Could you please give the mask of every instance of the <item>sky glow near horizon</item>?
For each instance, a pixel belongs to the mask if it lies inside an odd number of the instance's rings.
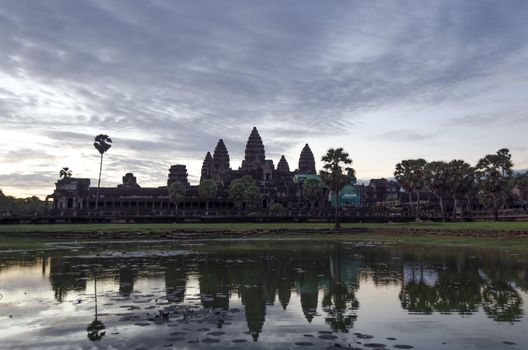
[[[141,186],[164,186],[170,164],[186,164],[192,184],[198,182],[203,158],[223,138],[230,154],[232,169],[239,168],[251,128],[257,125],[266,149],[266,157],[277,163],[283,153],[293,171],[304,143],[309,143],[320,168],[320,158],[329,147],[343,147],[349,152],[359,178],[391,177],[397,161],[418,157],[433,160],[463,159],[473,164],[484,155],[505,147],[510,149],[516,169],[528,169],[528,36],[528,1],[514,1],[257,1],[28,1],[0,0],[0,188],[7,194],[22,196],[51,194],[61,168],[70,166],[75,177],[88,177],[96,184],[99,156],[93,145],[94,135],[106,133],[115,141],[105,157],[102,185],[115,186],[126,172],[134,172]]]

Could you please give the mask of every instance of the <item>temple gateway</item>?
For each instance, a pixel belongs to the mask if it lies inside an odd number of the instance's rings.
[[[229,153],[222,139],[219,140],[212,154],[208,151],[205,156],[201,170],[201,180],[208,179],[213,180],[217,185],[217,196],[207,202],[209,215],[221,215],[232,214],[235,204],[228,191],[230,183],[245,176],[251,176],[259,190],[259,198],[253,209],[261,212],[271,210],[272,207],[287,210],[311,209],[316,210],[324,205],[322,196],[320,201],[308,201],[303,198],[301,188],[302,180],[306,178],[318,178],[313,153],[307,143],[300,153],[297,169],[292,171],[285,157],[281,156],[276,167],[273,160],[266,159],[265,146],[255,126],[248,137],[243,162],[237,170],[231,168]],[[100,187],[98,211],[116,215],[123,214],[163,215],[173,213],[175,205],[169,198],[168,186],[175,182],[179,182],[185,187],[185,196],[178,204],[178,215],[202,215],[206,207],[206,201],[199,196],[198,186],[190,185],[186,165],[178,164],[170,167],[166,186],[154,187],[141,187],[132,173],[125,174],[122,179],[122,183],[116,187]],[[57,181],[55,191],[49,197],[53,199],[53,208],[64,213],[79,213],[93,211],[96,207],[96,198],[97,188],[91,186],[90,179],[67,177]],[[347,192],[348,197],[359,204],[359,193],[351,186]]]

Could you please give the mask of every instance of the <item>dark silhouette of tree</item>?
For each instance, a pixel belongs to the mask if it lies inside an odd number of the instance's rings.
[[[100,134],[95,137],[94,146],[98,151],[100,154],[100,167],[96,197],[95,209],[98,209],[99,195],[100,189],[101,175],[102,171],[103,157],[104,153],[110,149],[111,147],[112,141],[108,136],[103,134]]]
[[[322,158],[324,170],[320,171],[320,175],[323,183],[330,188],[336,199],[335,214],[335,227],[336,229],[340,228],[339,217],[339,196],[340,192],[345,185],[351,181],[347,173],[353,168],[345,166],[352,163],[348,153],[344,152],[343,148],[335,148],[337,149],[330,148]]]
[[[416,193],[417,201],[416,211],[415,213],[418,218],[419,216],[419,208],[420,192],[425,184],[425,166],[427,163],[424,159],[418,158],[420,159],[414,159],[404,160],[396,165],[394,175],[399,184],[409,193],[409,198],[412,212],[412,202],[411,193]]]
[[[507,190],[509,179],[512,175],[512,168],[511,155],[508,149],[504,148],[499,150],[496,154],[489,154],[478,161],[476,168],[480,186],[483,195],[488,195],[492,198],[494,219],[498,222],[498,200],[504,193]]]
[[[217,193],[217,187],[216,182],[210,179],[205,179],[200,182],[199,187],[199,193],[200,197],[206,201],[206,215],[208,215],[209,209],[209,203],[210,199],[212,199],[216,197]]]
[[[312,202],[312,207],[315,202],[320,201],[323,196],[323,187],[321,181],[317,179],[308,179],[302,183],[302,189],[303,197]]]
[[[175,181],[170,184],[168,188],[168,192],[169,198],[171,201],[175,206],[175,215],[177,215],[178,211],[178,204],[185,198],[186,190],[185,186],[181,183],[177,181]]]
[[[96,341],[100,340],[107,333],[103,331],[105,327],[102,321],[98,320],[97,299],[97,278],[95,270],[94,273],[94,285],[95,307],[95,317],[93,321],[88,325],[87,330],[88,334],[87,335],[88,339],[92,341]]]
[[[448,163],[441,161],[434,161],[429,163],[425,167],[425,175],[426,183],[432,192],[436,195],[439,200],[441,217],[443,222],[445,221],[444,206],[444,196],[449,192],[448,185],[448,180],[447,176],[448,168]]]
[[[457,207],[458,199],[464,195],[466,180],[468,175],[471,171],[471,165],[462,160],[453,160],[448,163],[447,174],[448,190],[453,200],[453,219],[456,220],[457,212]]]
[[[260,196],[259,190],[251,176],[247,175],[239,179],[232,181],[228,188],[229,195],[237,205],[240,215],[240,208],[242,203],[246,203],[246,209],[252,206],[256,203]]]
[[[59,177],[65,179],[72,177],[72,171],[68,167],[64,167],[60,170]]]

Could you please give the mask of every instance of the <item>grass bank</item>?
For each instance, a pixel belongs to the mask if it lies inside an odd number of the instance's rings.
[[[60,224],[0,225],[0,234],[5,233],[14,234],[12,233],[37,232],[47,233],[62,232],[164,232],[183,230],[211,232],[218,231],[229,231],[236,232],[262,230],[289,230],[332,229],[334,224],[326,223],[184,223],[162,224],[151,223],[153,224]],[[411,228],[437,230],[483,230],[528,231],[528,222],[457,222],[439,223],[421,222],[419,223],[391,223],[381,224],[359,223],[348,223],[342,224],[342,228],[367,229],[372,230],[376,229],[397,228],[407,229]]]
[[[288,236],[288,239],[310,239],[352,241],[356,242],[367,241],[379,241],[403,244],[413,244],[443,246],[470,246],[484,248],[492,248],[528,251],[528,238],[509,235],[507,233],[511,231],[528,233],[528,222],[485,222],[433,223],[421,222],[423,223],[385,224],[342,224],[343,228],[358,229],[365,229],[365,232],[349,234],[336,234],[332,233],[333,224],[307,223],[240,223],[210,224],[197,223],[183,224],[76,224],[38,225],[6,225],[0,226],[0,250],[19,249],[36,249],[44,247],[45,243],[65,241],[65,239],[54,239],[47,237],[45,233],[63,233],[106,232],[110,233],[121,232],[132,232],[157,233],[180,231],[184,230],[190,232],[215,232],[219,231],[238,233],[262,230],[269,232],[264,235],[255,237],[270,239],[285,239],[279,231],[328,230],[328,233],[324,232]],[[505,237],[476,237],[469,235],[457,235],[457,230],[469,232],[504,231]],[[397,229],[402,231],[413,229],[419,230],[417,234],[400,234],[387,231]],[[448,234],[429,234],[424,230],[443,231]],[[40,232],[37,237],[26,237],[24,233]],[[82,240],[82,235],[75,240]]]

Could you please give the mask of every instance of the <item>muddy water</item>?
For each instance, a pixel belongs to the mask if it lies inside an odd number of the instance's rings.
[[[0,253],[0,349],[155,349],[336,349],[340,347],[362,349],[528,349],[527,303],[528,299],[528,257],[512,253],[459,249],[455,250],[305,241],[276,242],[250,241],[233,242],[213,241],[206,243],[177,245],[164,242],[72,245],[43,251]]]

